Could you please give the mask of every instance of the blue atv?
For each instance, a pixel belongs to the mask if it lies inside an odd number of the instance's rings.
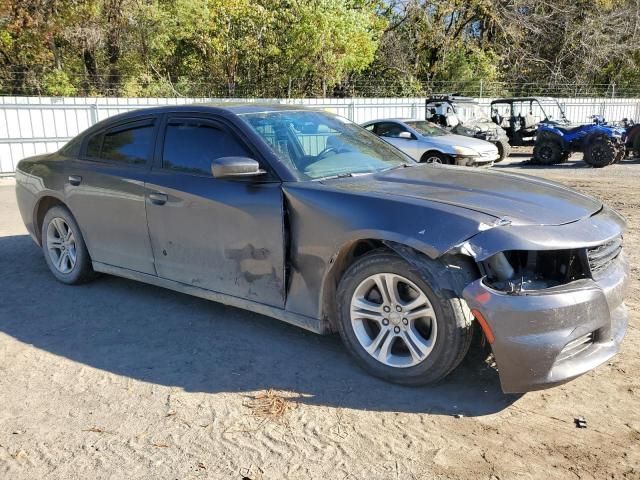
[[[607,125],[602,116],[593,115],[593,123],[584,125],[572,125],[568,123],[554,122],[542,123],[538,126],[536,140],[533,153],[533,162],[546,165],[566,162],[572,152],[582,152],[585,162],[595,168],[600,168],[621,160],[625,154],[625,139],[626,133],[624,128]]]

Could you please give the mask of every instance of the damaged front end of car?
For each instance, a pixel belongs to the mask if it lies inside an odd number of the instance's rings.
[[[504,224],[476,235],[459,247],[459,253],[472,256],[482,276],[465,287],[462,294],[491,344],[499,372],[502,388],[507,394],[545,388],[566,382],[600,365],[617,353],[626,330],[627,322],[624,294],[629,276],[629,267],[622,250],[624,220],[614,211],[605,208],[590,217],[564,225],[541,226]]]

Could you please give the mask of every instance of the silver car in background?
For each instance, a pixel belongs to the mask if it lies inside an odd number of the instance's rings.
[[[487,141],[449,133],[448,131],[430,122],[424,120],[404,119],[383,119],[364,123],[362,126],[398,148],[416,160],[423,163],[438,163],[465,166],[491,166],[499,157],[499,152],[495,145]]]

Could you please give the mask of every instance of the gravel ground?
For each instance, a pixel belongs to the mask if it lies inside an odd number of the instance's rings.
[[[106,275],[91,284],[70,288],[53,280],[37,247],[29,239],[19,217],[10,180],[0,178],[0,479],[228,478],[233,479],[503,479],[640,479],[640,359],[640,161],[628,161],[596,171],[576,161],[550,168],[532,167],[522,163],[529,155],[517,151],[507,163],[493,168],[523,172],[559,181],[600,198],[627,216],[630,226],[625,242],[633,267],[633,282],[629,297],[631,324],[621,353],[606,365],[564,386],[519,396],[501,394],[496,373],[484,364],[477,347],[454,374],[436,387],[413,389],[390,385],[366,375],[355,366],[334,336],[320,337],[256,314]],[[582,416],[587,420],[587,429],[576,429],[573,418]]]

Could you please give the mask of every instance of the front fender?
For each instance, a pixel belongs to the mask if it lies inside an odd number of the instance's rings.
[[[449,250],[480,232],[492,227],[495,217],[452,205],[433,202],[421,202],[385,195],[379,196],[363,193],[333,190],[311,181],[283,185],[289,237],[288,265],[289,275],[286,310],[315,318],[321,318],[323,293],[332,264],[344,250],[360,240],[373,240],[405,245],[433,259],[439,257]]]

